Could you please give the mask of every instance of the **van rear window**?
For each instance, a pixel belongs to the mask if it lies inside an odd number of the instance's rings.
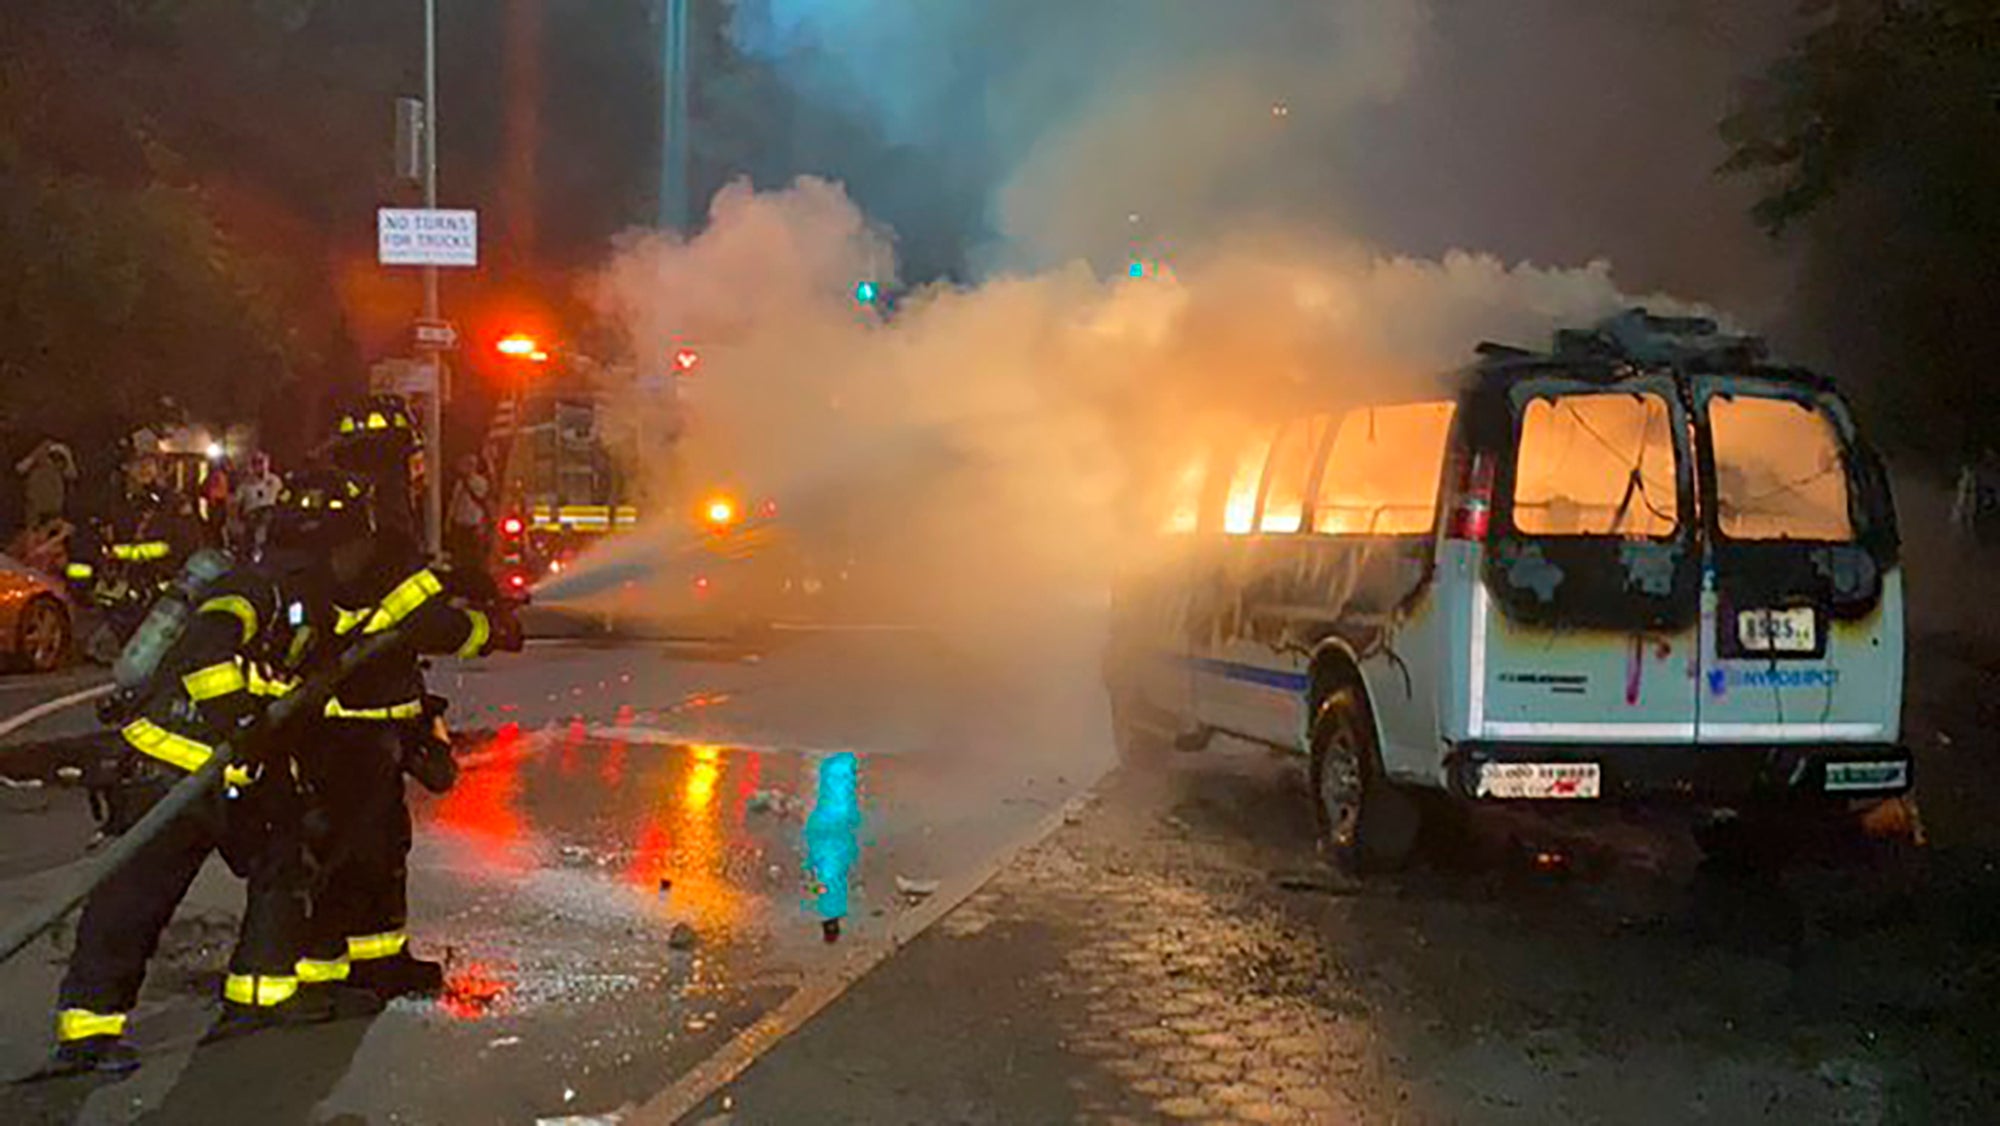
[[[1356,409],[1343,416],[1329,449],[1313,508],[1312,531],[1332,535],[1419,535],[1434,528],[1437,496],[1456,404],[1448,400]]]
[[[1514,528],[1530,536],[1589,536],[1660,537],[1672,534],[1678,525],[1676,451],[1670,406],[1664,397],[1650,393],[1585,393],[1534,399],[1523,414],[1512,505]]]
[[[1791,540],[1845,542],[1854,538],[1849,506],[1848,484],[1839,437],[1825,414],[1808,403],[1778,398],[1716,395],[1705,406],[1715,454],[1719,529],[1725,537],[1738,540]]]

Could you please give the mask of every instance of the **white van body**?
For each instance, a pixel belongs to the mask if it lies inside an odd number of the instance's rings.
[[[1904,637],[1898,542],[1886,477],[1831,385],[1807,373],[1765,364],[1757,341],[1718,335],[1709,321],[1652,317],[1637,309],[1588,332],[1563,332],[1549,354],[1486,346],[1453,399],[1375,403],[1279,422],[1235,448],[1212,452],[1191,517],[1119,585],[1109,683],[1122,716],[1165,722],[1192,745],[1214,731],[1311,753],[1320,778],[1329,700],[1347,713],[1359,769],[1374,790],[1422,790],[1464,801],[1674,800],[1726,807],[1771,800],[1844,801],[1897,795],[1911,784],[1910,755],[1899,745]]]

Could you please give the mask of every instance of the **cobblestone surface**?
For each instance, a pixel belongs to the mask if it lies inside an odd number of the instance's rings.
[[[1160,872],[1106,867],[1074,838],[1060,837],[1025,856],[960,910],[976,918],[1055,920],[1066,952],[1044,983],[1053,995],[1083,999],[1081,1025],[1058,1030],[1065,1046],[1109,1077],[1156,1120],[1261,1123],[1352,1121],[1363,1109],[1342,1093],[1342,1078],[1362,1069],[1369,1044],[1365,1026],[1328,1003],[1337,976],[1316,944],[1286,931],[1281,920],[1250,901],[1164,878]],[[1079,1120],[1107,1124],[1131,1120],[1126,1099],[1084,1095]]]
[[[1153,774],[1127,771],[1111,780],[1098,804],[1028,853],[740,1080],[730,1124],[801,1121],[870,1123],[1483,1123],[1757,1121],[1856,1123],[1989,1121],[2000,1087],[1989,1041],[1939,1027],[1990,1027],[1977,1002],[2000,977],[1990,927],[1965,928],[1965,918],[1993,919],[1992,871],[1802,870],[1779,881],[1703,876],[1638,848],[1581,874],[1544,874],[1506,837],[1460,867],[1432,867],[1355,886],[1312,870],[1309,815],[1290,765],[1264,758],[1188,758]],[[1620,848],[1618,830],[1596,830],[1574,847]]]

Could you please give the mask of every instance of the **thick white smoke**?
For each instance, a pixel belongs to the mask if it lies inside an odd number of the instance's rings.
[[[1103,277],[1081,262],[1034,273],[1000,273],[976,286],[937,285],[905,294],[892,316],[854,301],[855,279],[894,277],[893,244],[836,187],[808,179],[783,192],[759,194],[740,184],[717,197],[708,224],[691,240],[645,234],[627,241],[598,282],[601,307],[630,331],[635,355],[660,356],[693,342],[705,357],[696,375],[678,381],[678,403],[649,380],[625,388],[620,413],[685,411],[686,429],[672,456],[647,463],[659,496],[691,500],[712,487],[781,504],[788,535],[860,545],[877,613],[968,629],[1033,628],[1035,609],[1064,613],[1101,596],[1118,553],[1155,525],[1161,484],[1214,427],[1378,396],[1435,393],[1484,337],[1540,344],[1556,325],[1586,322],[1622,305],[1605,263],[1552,270],[1461,252],[1433,261],[1376,255],[1326,234],[1256,223],[1191,247],[1144,278]]]
[[[981,166],[990,243],[973,253],[978,279],[903,292],[892,313],[854,301],[857,281],[896,285],[896,236],[831,182],[807,178],[780,192],[726,188],[691,239],[642,232],[624,240],[594,286],[599,307],[626,332],[641,378],[621,390],[621,416],[663,436],[643,462],[676,548],[628,548],[634,558],[679,558],[688,544],[683,509],[711,490],[779,501],[786,536],[869,577],[875,612],[989,631],[1037,628],[1032,614],[1102,597],[1114,558],[1153,525],[1164,484],[1215,427],[1369,397],[1435,391],[1485,338],[1540,345],[1555,326],[1587,322],[1629,303],[1594,247],[1567,239],[1568,266],[1545,267],[1465,249],[1423,259],[1394,251],[1408,236],[1385,237],[1379,168],[1424,168],[1382,125],[1412,99],[1434,104],[1459,71],[1514,76],[1485,100],[1561,108],[1566,94],[1518,98],[1518,68],[1475,67],[1456,40],[1471,26],[1496,58],[1534,60],[1537,42],[1558,53],[1530,71],[1562,75],[1584,101],[1620,80],[1590,62],[1594,48],[1632,74],[1650,57],[1679,58],[1723,17],[1715,0],[1676,0],[1668,17],[1622,0],[1580,40],[1559,3],[1527,2],[1496,22],[1422,0],[734,0],[731,36],[815,105],[836,106],[900,151],[936,154],[941,167]],[[1595,166],[1541,167],[1538,137],[1482,137],[1477,152],[1515,151],[1509,177],[1446,160],[1434,132],[1423,137],[1453,181],[1407,194],[1489,216],[1487,183],[1507,184],[1510,214],[1581,215]],[[1712,128],[1709,116],[1663,135],[1604,133],[1581,149],[1612,161],[1658,156],[1653,180],[1686,183],[1689,138]],[[660,379],[663,358],[692,345],[704,359],[691,378]],[[1647,213],[1637,207],[1606,225],[1630,229]],[[1726,67],[1702,72],[1714,102]],[[1560,134],[1562,115],[1540,114],[1537,127]],[[930,184],[900,186],[919,201]]]

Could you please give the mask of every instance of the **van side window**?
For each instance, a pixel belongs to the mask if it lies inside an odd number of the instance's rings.
[[[1264,497],[1258,522],[1259,531],[1267,533],[1297,533],[1301,528],[1313,461],[1325,429],[1325,418],[1316,417],[1287,424],[1273,448],[1266,471],[1263,489]]]
[[[1792,540],[1844,542],[1854,539],[1847,480],[1840,441],[1826,414],[1807,403],[1787,399],[1720,395],[1708,399],[1706,409],[1715,453],[1718,521],[1722,535],[1736,540]]]
[[[1522,419],[1512,508],[1514,528],[1526,535],[1660,537],[1672,534],[1678,524],[1676,452],[1670,406],[1664,397],[1652,393],[1584,393],[1536,399],[1529,403]]]
[[[1268,430],[1248,437],[1236,450],[1234,469],[1230,478],[1223,516],[1223,532],[1230,534],[1247,534],[1253,530],[1260,484],[1265,464],[1272,445],[1273,434]]]
[[[1430,533],[1435,523],[1437,496],[1456,404],[1447,400],[1362,408],[1345,413],[1335,430],[1313,506],[1312,531],[1329,535],[1416,535]]]

